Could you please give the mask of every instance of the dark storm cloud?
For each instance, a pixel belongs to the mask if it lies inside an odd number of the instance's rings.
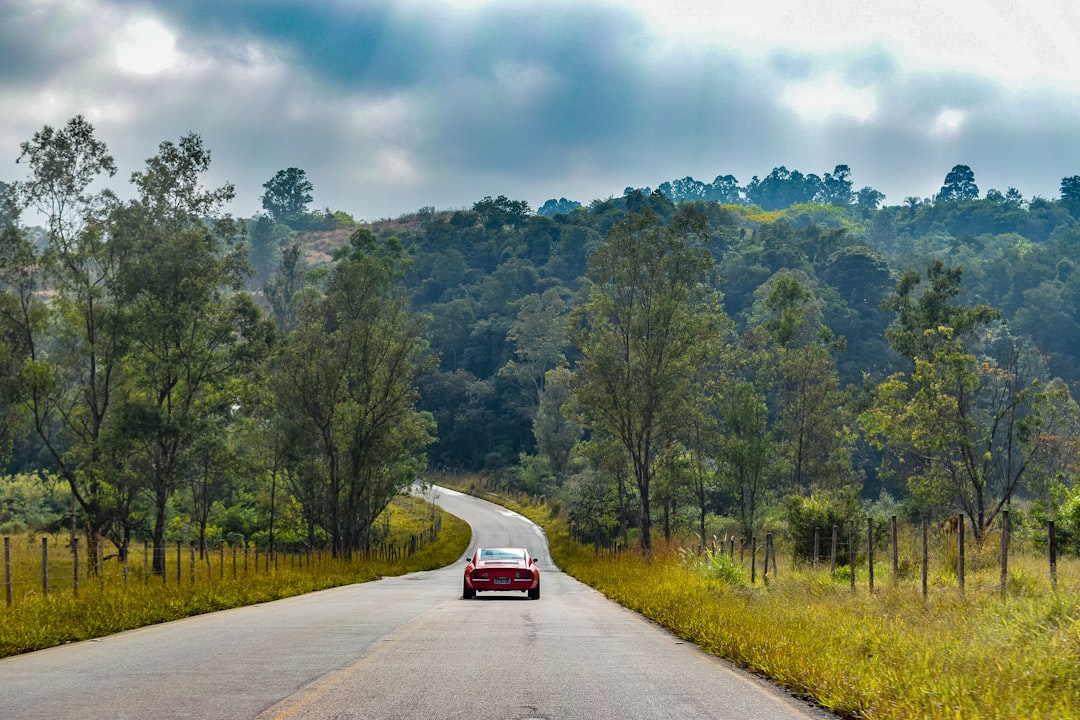
[[[32,89],[45,83],[58,74],[79,71],[86,53],[85,44],[88,39],[92,41],[94,31],[80,26],[80,18],[62,3],[14,3],[5,10],[0,10],[0,86],[8,90],[18,89]]]
[[[584,202],[690,175],[704,181],[729,173],[744,183],[779,166],[821,175],[847,163],[857,188],[868,184],[886,193],[890,204],[936,192],[949,169],[960,162],[973,168],[981,188],[1017,186],[1026,194],[1053,195],[1062,176],[1080,173],[1074,94],[1010,87],[974,72],[972,63],[950,68],[916,64],[879,38],[832,44],[824,51],[787,42],[753,48],[745,36],[727,35],[691,40],[662,35],[640,10],[608,2],[298,2],[36,2],[17,0],[0,13],[0,99],[11,112],[0,136],[9,153],[44,124],[60,125],[77,112],[86,113],[117,157],[124,178],[154,153],[159,143],[196,131],[215,156],[208,184],[236,183],[238,215],[256,212],[262,183],[283,167],[303,167],[315,185],[316,205],[342,209],[369,220],[428,206],[463,207],[486,195],[505,194],[537,206],[548,198],[564,196]],[[134,17],[155,16],[174,35],[178,61],[157,74],[143,75],[116,67],[115,46]]]

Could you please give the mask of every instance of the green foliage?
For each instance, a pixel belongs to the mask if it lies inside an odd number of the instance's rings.
[[[0,478],[0,535],[55,533],[61,530],[66,520],[70,520],[72,497],[66,482],[54,476],[45,474],[17,474]]]
[[[650,491],[658,451],[674,439],[697,389],[693,381],[700,360],[707,356],[708,340],[722,335],[726,319],[720,307],[720,295],[703,283],[712,266],[712,257],[690,243],[705,232],[704,218],[692,212],[683,213],[665,227],[653,211],[631,215],[611,229],[606,242],[590,256],[585,302],[571,314],[572,339],[581,355],[573,393],[593,427],[619,440],[629,458],[641,502],[642,548],[647,552],[651,538]]]
[[[846,538],[849,523],[862,515],[857,494],[850,487],[836,491],[806,496],[791,495],[785,498],[783,508],[794,559],[798,562],[814,562],[826,558],[831,551],[831,540],[833,528],[837,528],[840,536]],[[838,552],[838,564],[851,564],[845,542]],[[818,541],[818,552],[823,554],[815,559],[815,536]]]
[[[307,207],[313,200],[311,193],[314,185],[307,179],[306,172],[293,166],[279,171],[262,186],[267,191],[260,199],[263,207],[277,223],[286,224],[305,212]]]
[[[1080,486],[1076,486],[1070,490],[1061,505],[1056,524],[1056,536],[1061,552],[1070,552],[1080,557]]]
[[[746,574],[744,568],[721,550],[716,552],[709,548],[705,548],[703,555],[699,557],[688,553],[683,554],[688,565],[694,568],[706,578],[730,586],[744,586],[748,585]]]

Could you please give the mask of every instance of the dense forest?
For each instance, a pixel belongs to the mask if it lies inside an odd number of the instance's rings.
[[[284,169],[264,185],[263,214],[237,221],[224,211],[235,189],[202,187],[211,156],[196,134],[163,144],[133,180],[135,200],[89,189],[117,172],[107,149],[81,117],[61,129],[45,128],[21,148],[31,179],[5,186],[0,271],[0,440],[10,477],[0,482],[0,528],[51,529],[71,522],[124,551],[132,538],[217,540],[325,544],[344,554],[376,540],[387,501],[427,470],[485,472],[507,486],[558,501],[582,535],[601,543],[632,536],[648,551],[652,529],[708,536],[723,518],[752,534],[768,523],[820,523],[876,508],[918,517],[964,512],[979,539],[1008,507],[1031,523],[1056,517],[1067,547],[1080,536],[1080,492],[1076,485],[1080,416],[1072,396],[1080,375],[1080,176],[1061,179],[1061,198],[1024,198],[1016,188],[980,190],[966,165],[947,170],[939,194],[891,205],[873,188],[854,189],[845,164],[821,176],[780,167],[743,185],[729,174],[704,183],[688,177],[590,202],[551,199],[534,212],[524,201],[486,197],[464,210],[421,209],[396,219],[357,224],[345,211],[311,211],[314,189],[300,168]],[[49,220],[46,227],[27,227],[20,218],[31,208]]]

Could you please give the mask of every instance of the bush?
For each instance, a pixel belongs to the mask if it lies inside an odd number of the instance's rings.
[[[848,522],[860,515],[859,499],[853,489],[843,489],[838,491],[812,495],[808,497],[790,496],[784,500],[784,514],[787,520],[792,546],[793,559],[797,562],[814,562],[815,531],[819,533],[821,544],[819,552],[830,553],[831,532],[834,526],[840,528],[841,537],[846,538]],[[845,541],[838,546],[837,564],[850,564]]]

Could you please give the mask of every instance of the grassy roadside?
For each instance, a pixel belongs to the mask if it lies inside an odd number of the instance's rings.
[[[464,521],[441,511],[442,523],[439,538],[406,558],[394,561],[353,559],[327,561],[314,568],[282,566],[273,571],[234,578],[230,576],[201,578],[190,585],[164,585],[155,579],[147,583],[133,579],[127,583],[88,581],[76,598],[70,593],[60,593],[0,608],[0,658],[199,614],[264,602],[334,587],[446,566],[460,558],[470,540],[471,530]],[[422,529],[424,520],[430,522],[431,508],[420,498],[403,497],[395,501],[390,540],[409,537]]]
[[[846,578],[833,578],[827,570],[783,569],[777,577],[751,585],[725,557],[699,557],[660,548],[648,560],[633,552],[603,556],[573,541],[545,505],[493,495],[467,483],[461,488],[505,505],[545,527],[555,562],[562,570],[710,652],[771,679],[841,717],[886,719],[1031,718],[1062,720],[1080,717],[1080,562],[1059,562],[1058,592],[1036,579],[1040,572],[1017,557],[1007,597],[1000,597],[997,575],[992,571],[970,576],[963,598],[952,588],[937,587],[926,600],[912,583],[893,585],[883,572],[873,595],[864,584],[853,594]]]

